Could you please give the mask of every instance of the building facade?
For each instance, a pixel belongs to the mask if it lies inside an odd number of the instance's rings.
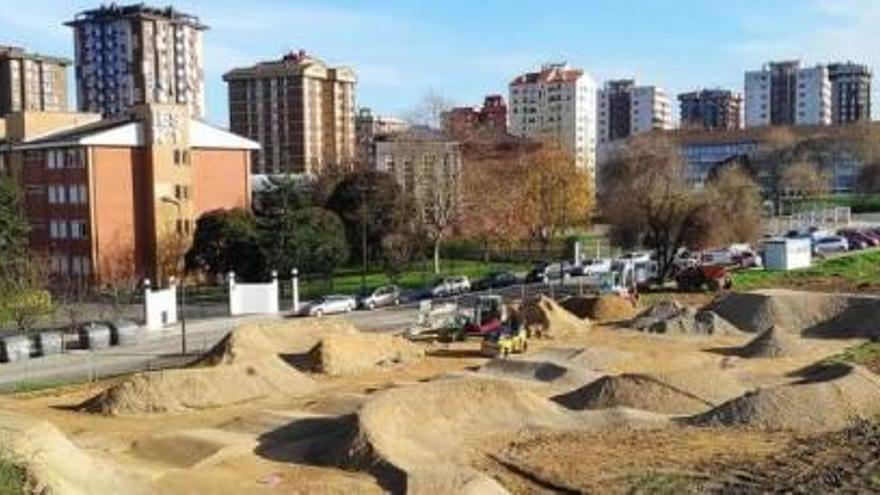
[[[397,118],[384,116],[373,114],[372,110],[368,108],[360,108],[355,119],[355,128],[357,147],[357,153],[356,160],[368,168],[375,168],[375,142],[377,138],[394,134],[406,131],[410,127],[404,120]]]
[[[329,164],[349,166],[355,157],[355,93],[356,77],[354,71],[345,67],[331,67],[301,50],[287,54],[278,60],[259,63],[250,67],[234,69],[223,76],[228,85],[230,130],[235,133],[261,143],[261,148],[254,157],[253,174],[318,174],[324,166]]]
[[[177,265],[191,238],[195,222],[203,213],[217,209],[249,207],[251,197],[249,176],[250,154],[257,144],[189,117],[189,107],[181,105],[150,105],[135,108],[130,116],[101,120],[98,114],[41,114],[26,112],[9,116],[7,142],[0,149],[3,161],[21,182],[25,197],[25,209],[31,227],[30,251],[46,256],[55,281],[79,280],[99,284],[148,278],[163,280]]]
[[[196,17],[177,11],[170,7],[162,9],[151,8],[140,4],[125,6],[111,5],[80,13],[71,21],[66,24],[74,30],[77,98],[79,111],[99,113],[107,117],[125,114],[133,106],[144,104],[171,104],[187,106],[191,116],[199,118],[205,115],[205,87],[203,63],[202,34],[207,28]]]
[[[828,65],[828,73],[831,86],[831,123],[838,124],[861,122],[871,122],[871,99],[872,71],[865,65],[848,62],[846,63],[836,63]]]
[[[684,129],[725,130],[735,130],[741,128],[742,114],[742,95],[728,90],[714,89],[705,89],[681,94],[678,97],[680,108],[680,127]]]
[[[483,132],[497,133],[502,134],[507,132],[507,106],[501,95],[490,95],[485,98],[482,107],[456,107],[444,113],[442,117],[444,131],[455,139],[465,139],[478,133]]]
[[[461,196],[461,179],[462,155],[460,143],[449,139],[442,132],[422,127],[415,127],[405,132],[383,136],[376,139],[375,146],[375,169],[390,174],[394,177],[404,193],[413,197],[422,215],[431,215],[430,209],[446,209],[443,213],[452,218],[457,214]]]
[[[745,73],[745,127],[787,125],[829,125],[832,121],[831,96],[831,87],[828,68],[821,65],[809,68],[802,68],[799,61],[771,62],[758,71],[750,71]]]
[[[71,64],[70,60],[58,57],[53,57],[30,53],[19,47],[0,46],[0,119],[11,113],[27,111],[66,112],[68,108],[67,69]]]
[[[600,145],[655,130],[666,130],[672,128],[672,117],[670,101],[664,90],[656,86],[636,86],[635,81],[629,79],[608,81],[598,95],[598,140]]]
[[[515,136],[534,139],[540,141],[551,140],[559,143],[574,156],[576,165],[590,175],[591,180],[595,180],[596,157],[596,85],[591,76],[581,69],[574,69],[564,63],[542,65],[540,71],[527,73],[517,76],[509,85],[508,112],[508,132]]]

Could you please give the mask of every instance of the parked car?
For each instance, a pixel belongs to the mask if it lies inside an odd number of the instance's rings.
[[[326,314],[343,313],[349,312],[355,309],[357,305],[355,298],[347,295],[327,295],[319,298],[309,305],[306,309],[308,315],[313,316],[320,317]]]
[[[880,230],[874,229],[866,229],[861,231],[860,231],[865,237],[871,240],[872,246],[876,247],[880,245]]]
[[[549,273],[548,275],[549,263],[539,263],[532,268],[527,275],[525,281],[528,283],[545,283],[549,281]]]
[[[372,310],[378,307],[396,305],[400,305],[401,296],[401,292],[399,287],[395,285],[388,285],[379,287],[360,295],[357,302],[358,307],[362,309]]]
[[[817,254],[824,254],[836,252],[844,252],[850,248],[847,241],[844,237],[839,236],[829,236],[818,239],[813,245],[813,251]]]
[[[467,292],[471,290],[471,285],[467,276],[453,276],[441,280],[434,284],[430,290],[430,297],[446,297]]]
[[[515,284],[518,282],[518,278],[514,273],[507,271],[502,271],[500,272],[493,272],[473,284],[473,290],[485,290],[510,286]]]
[[[744,250],[734,254],[733,259],[734,264],[742,268],[759,268],[763,266],[763,260],[760,254],[751,250]]]
[[[611,260],[607,258],[595,258],[597,259],[585,260],[582,264],[573,266],[569,272],[573,276],[592,276],[607,273],[611,270]]]
[[[847,240],[850,250],[859,250],[868,248],[873,246],[873,240],[862,233],[854,230],[840,230],[837,235],[844,238]]]

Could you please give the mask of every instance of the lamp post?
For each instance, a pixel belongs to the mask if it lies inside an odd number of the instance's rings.
[[[185,259],[178,260],[181,268],[180,285],[180,298],[178,304],[178,315],[181,325],[181,354],[186,357],[187,351],[185,307],[186,303],[185,280],[185,275],[183,271],[185,268]],[[162,196],[161,199],[162,202],[174,205],[177,209],[178,224],[182,219],[182,202],[169,196]]]

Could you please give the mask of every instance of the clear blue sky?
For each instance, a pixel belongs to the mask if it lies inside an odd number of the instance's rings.
[[[402,114],[415,106],[422,95],[432,90],[459,104],[478,103],[485,93],[506,93],[506,83],[518,73],[535,68],[543,61],[565,60],[590,72],[599,81],[620,77],[636,77],[640,83],[662,85],[673,95],[692,88],[722,86],[741,90],[744,70],[774,59],[801,58],[806,64],[851,59],[880,68],[880,0],[547,0],[540,2],[521,0],[302,0],[167,0],[147,3],[158,6],[171,5],[198,16],[211,27],[204,41],[205,47],[209,121],[227,125],[226,91],[220,75],[230,68],[277,56],[290,49],[303,48],[331,64],[351,65],[359,75],[358,104],[372,107],[383,113]],[[82,9],[97,7],[99,1],[68,0],[0,0],[0,43],[19,44],[36,51],[72,56],[72,33],[61,24]],[[875,89],[875,107],[880,106]]]

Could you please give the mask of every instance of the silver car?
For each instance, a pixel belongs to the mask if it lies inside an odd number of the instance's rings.
[[[320,298],[313,302],[308,308],[308,315],[313,316],[320,317],[326,314],[343,313],[349,312],[355,309],[357,304],[353,297],[345,295],[329,295]]]
[[[378,307],[396,305],[400,304],[401,296],[401,291],[396,285],[389,285],[380,287],[361,296],[358,301],[358,306],[363,309],[371,310]]]

